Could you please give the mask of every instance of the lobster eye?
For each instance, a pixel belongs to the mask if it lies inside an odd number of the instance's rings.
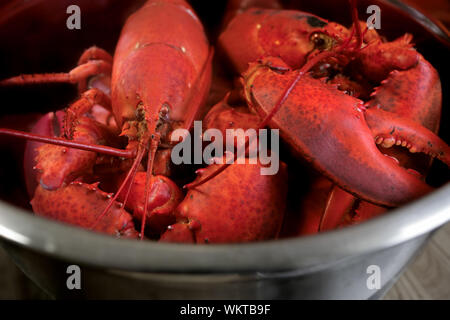
[[[314,45],[315,49],[322,50],[327,50],[333,47],[334,43],[334,39],[325,34],[316,32],[311,35],[310,39],[311,41]]]

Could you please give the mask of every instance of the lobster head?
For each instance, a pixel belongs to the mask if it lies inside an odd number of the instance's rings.
[[[350,31],[342,25],[328,21],[310,13],[290,10],[258,9],[259,8],[250,9],[239,15],[239,19],[233,19],[219,38],[219,44],[238,72],[242,73],[248,66],[246,62],[255,61],[262,57],[274,56],[279,57],[292,68],[295,69],[303,65],[310,56],[325,50],[330,50],[340,44],[350,36]]]

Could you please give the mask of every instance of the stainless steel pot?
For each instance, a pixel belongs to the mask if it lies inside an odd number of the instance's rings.
[[[116,298],[208,298],[249,299],[304,298],[315,299],[340,298],[361,299],[380,297],[435,230],[450,220],[450,184],[448,183],[427,196],[393,211],[386,215],[357,226],[307,237],[247,244],[223,245],[189,245],[119,240],[33,216],[25,210],[4,201],[0,202],[0,236],[2,245],[25,274],[53,297]],[[441,73],[444,88],[448,88],[449,79],[445,68],[449,50],[449,40],[448,33],[418,12],[395,1],[361,1],[360,6],[378,3],[386,20],[383,28],[396,27],[393,36],[409,31],[414,33],[419,46]],[[82,274],[82,290],[69,290],[66,285],[68,266],[73,264],[80,266]],[[337,8],[335,2],[315,0],[308,10],[331,19]],[[381,272],[381,289],[374,289],[366,284],[369,277],[368,266],[377,265]],[[442,124],[444,138],[448,139],[448,112],[444,111]],[[438,168],[434,174],[438,179],[446,169]],[[444,89],[444,107],[449,101],[448,92]],[[66,63],[72,63],[79,51]],[[109,14],[108,7],[104,7],[105,15]],[[36,9],[43,1],[36,1]]]

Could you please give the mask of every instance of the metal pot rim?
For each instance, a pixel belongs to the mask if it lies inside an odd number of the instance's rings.
[[[397,245],[434,230],[450,220],[450,182],[444,186],[422,198],[392,211],[388,214],[371,220],[359,225],[343,229],[310,236],[261,242],[236,244],[200,245],[163,243],[122,239],[95,233],[72,226],[30,215],[27,211],[13,206],[4,202],[0,202],[0,237],[17,244],[67,261],[101,267],[116,268],[133,271],[186,272],[222,272],[279,271],[311,268],[320,264],[325,264],[351,256],[369,253]]]

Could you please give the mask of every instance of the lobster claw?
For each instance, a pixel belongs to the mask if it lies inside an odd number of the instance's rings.
[[[27,141],[24,156],[24,174],[26,183],[27,191],[30,197],[32,197],[39,183],[37,176],[38,172],[34,169],[37,164],[36,159],[38,155],[38,148],[44,144],[33,141]],[[63,130],[62,125],[64,117],[64,111],[58,111],[54,113],[52,111],[41,117],[32,128],[32,133],[41,134],[49,136],[59,136],[59,133]]]
[[[100,190],[96,184],[91,185],[80,182],[72,182],[65,186],[54,191],[46,190],[40,185],[36,190],[33,198],[31,204],[36,215],[45,217],[85,228],[90,228],[94,231],[108,234],[123,238],[138,238],[138,233],[135,229],[132,217],[117,201],[113,204],[110,214],[103,219],[96,223],[98,217],[110,199],[110,195]]]
[[[264,165],[259,162],[251,163],[250,159],[246,157],[245,164],[239,164],[239,159],[221,174],[199,186],[189,190],[186,196],[176,209],[177,223],[169,227],[166,232],[162,234],[161,241],[168,242],[221,243],[244,242],[273,239],[277,237],[281,228],[285,212],[287,192],[287,167],[284,163],[280,163],[280,170],[274,175],[261,175],[260,170]],[[218,168],[219,164],[212,164],[199,173],[199,178],[206,176]]]
[[[91,172],[98,156],[93,152],[58,146],[47,144],[43,144],[37,149],[36,164],[35,168],[38,172],[38,177],[40,184],[44,189],[51,190],[55,190],[67,184],[82,175]],[[93,119],[84,116],[79,118],[79,123],[76,128],[74,136],[74,140],[80,142],[95,144],[102,142],[108,139],[110,135],[107,128],[101,125]]]
[[[299,77],[298,81],[284,101],[282,106],[269,122],[270,128],[279,128],[281,137],[291,146],[294,153],[308,160],[319,171],[345,190],[364,200],[383,206],[398,206],[428,193],[433,189],[417,177],[398,165],[379,151],[374,141],[374,135],[366,120],[363,102],[342,92],[304,73]],[[244,75],[246,98],[251,108],[263,118],[270,113],[285,93],[286,88],[290,87],[299,74],[294,71],[280,72],[263,63],[251,65]],[[442,158],[446,157],[448,147],[441,141],[444,150]],[[417,137],[418,141],[425,145],[424,137]],[[426,137],[434,133],[428,131]]]
[[[147,213],[146,226],[149,227],[149,231],[155,233],[160,233],[170,225],[175,223],[175,216],[173,212],[182,199],[182,192],[174,182],[165,176],[151,176],[151,182],[150,193],[147,202],[148,209]],[[138,172],[135,177],[131,185],[131,189],[126,204],[126,208],[133,213],[133,217],[140,222],[144,213],[144,207],[146,175],[145,172]],[[118,195],[119,200],[123,201],[127,198],[124,192]],[[122,182],[125,177],[123,177],[119,180]],[[126,189],[130,186],[128,183]]]

